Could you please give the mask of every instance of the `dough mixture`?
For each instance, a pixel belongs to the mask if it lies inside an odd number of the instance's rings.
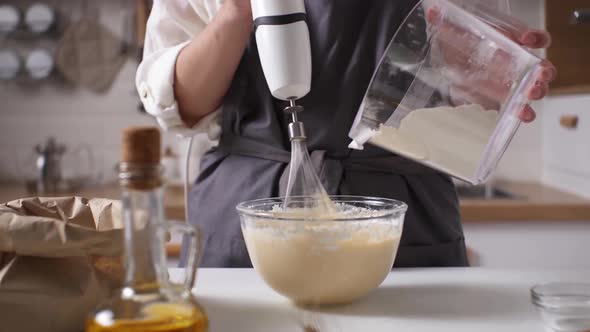
[[[401,235],[401,229],[390,221],[369,222],[365,221],[311,221],[307,222],[273,221],[262,221],[252,220],[248,227],[242,228],[250,256],[254,266],[269,286],[279,293],[300,304],[338,304],[349,303],[363,296],[380,285],[390,271],[396,255]]]

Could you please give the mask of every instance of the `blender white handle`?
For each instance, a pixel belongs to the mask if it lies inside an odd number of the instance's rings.
[[[276,98],[282,100],[295,100],[303,97],[310,91],[312,70],[311,57],[310,35],[306,20],[307,16],[303,0],[251,0],[253,14],[256,40],[261,63],[267,83],[272,94]]]

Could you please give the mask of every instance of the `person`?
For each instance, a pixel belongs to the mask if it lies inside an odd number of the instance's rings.
[[[156,0],[148,22],[144,58],[137,72],[136,84],[146,110],[155,117],[164,129],[183,134],[207,133],[212,140],[219,140],[219,145],[203,156],[200,174],[189,196],[189,221],[200,226],[205,238],[202,267],[251,267],[235,206],[242,201],[279,196],[278,183],[289,162],[288,116],[282,112],[287,103],[271,97],[261,66],[252,32],[251,0]],[[397,199],[408,203],[405,225],[395,265],[401,267],[448,266],[468,266],[457,197],[452,180],[447,176],[368,144],[363,151],[350,150],[348,133],[373,74],[392,36],[417,0],[306,0],[306,4],[311,41],[313,70],[311,92],[297,103],[306,109],[299,117],[306,125],[309,151],[322,151],[324,164],[333,180],[326,187],[330,194],[373,196]],[[526,46],[536,48],[548,47],[550,36],[544,31],[515,31],[512,37]],[[555,69],[548,63],[530,93],[533,100],[545,96],[548,84],[555,76]],[[524,122],[534,121],[535,113],[528,105],[519,115]]]

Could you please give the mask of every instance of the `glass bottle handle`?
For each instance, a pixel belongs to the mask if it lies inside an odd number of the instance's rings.
[[[177,232],[186,236],[188,241],[188,256],[186,268],[186,272],[184,282],[184,291],[190,293],[195,284],[197,271],[201,255],[202,245],[202,240],[201,233],[198,227],[186,223],[176,222],[165,222],[159,229],[160,235],[162,239],[166,237],[169,232]]]

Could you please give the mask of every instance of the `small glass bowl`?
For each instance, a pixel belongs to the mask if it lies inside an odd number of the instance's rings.
[[[540,313],[545,325],[549,331],[562,332],[586,332],[590,331],[590,283],[548,283],[535,286],[531,290],[532,302]]]

